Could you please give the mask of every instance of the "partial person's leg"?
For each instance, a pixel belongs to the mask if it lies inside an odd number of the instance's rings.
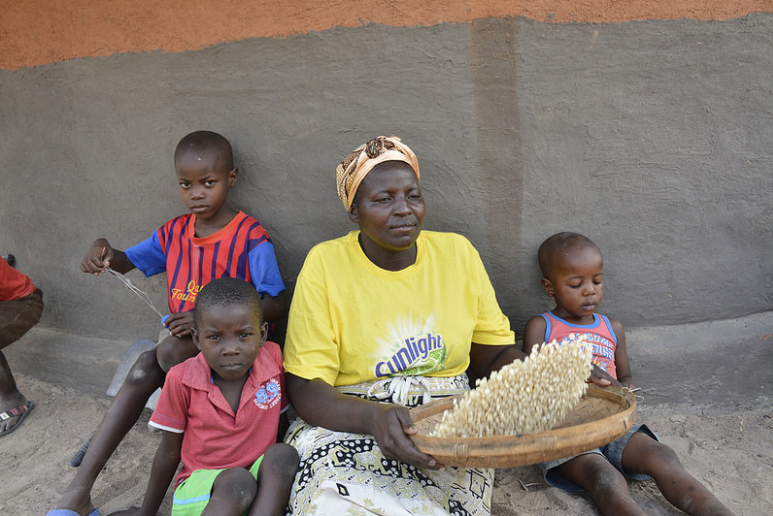
[[[248,516],[280,516],[285,514],[290,493],[299,465],[299,455],[295,448],[285,443],[276,443],[269,448],[264,455],[258,471],[257,484],[257,495]]]
[[[631,437],[623,453],[622,464],[625,471],[632,473],[641,473],[651,476],[657,484],[661,492],[668,501],[687,514],[695,516],[733,516],[732,512],[720,502],[714,496],[709,490],[687,472],[672,449],[643,432],[638,432]]]
[[[630,494],[626,479],[603,455],[596,453],[589,453],[578,456],[556,468],[558,472],[590,493],[597,504],[602,514],[610,516],[621,515],[647,515],[644,511],[636,505]]]
[[[91,499],[91,489],[99,474],[123,438],[138,420],[148,399],[156,389],[162,386],[166,372],[159,364],[163,355],[166,364],[171,361],[170,357],[174,357],[181,362],[197,354],[198,350],[190,338],[167,337],[155,349],[141,354],[129,372],[124,382],[109,407],[89,446],[81,464],[61,500],[59,506],[87,516],[94,508]]]
[[[226,470],[219,474],[213,486],[209,502],[200,516],[238,516],[247,511],[255,498],[257,486],[254,476],[246,469],[240,467]]]
[[[21,417],[21,410],[27,410],[28,400],[18,389],[6,358],[4,354],[0,350],[0,414],[8,414],[10,418],[0,421],[0,436],[11,431],[18,423]],[[18,413],[18,415],[13,414]]]
[[[23,299],[0,302],[0,350],[8,346],[20,338],[39,321],[43,308],[42,292],[38,289],[32,294]],[[0,414],[5,413],[11,415],[7,419],[0,421],[0,436],[13,430],[21,419],[23,414],[29,407],[27,398],[19,391],[5,355],[0,351]]]

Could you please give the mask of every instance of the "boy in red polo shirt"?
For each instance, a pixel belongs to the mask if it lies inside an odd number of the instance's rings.
[[[277,344],[266,340],[268,325],[263,321],[259,294],[249,282],[233,278],[223,278],[208,283],[197,296],[194,313],[193,340],[201,351],[198,355],[170,369],[150,425],[163,430],[163,436],[154,459],[147,491],[142,506],[113,514],[155,515],[181,459],[183,465],[177,478],[172,512],[173,516],[199,515],[206,509],[208,514],[229,515],[284,514],[291,486],[300,460],[294,448],[279,441],[288,427],[284,412],[288,405],[285,395],[281,351]]]
[[[13,269],[4,258],[0,258],[0,438],[16,430],[34,405],[18,389],[8,363],[1,350],[19,339],[39,321],[43,308],[42,293],[26,275]]]

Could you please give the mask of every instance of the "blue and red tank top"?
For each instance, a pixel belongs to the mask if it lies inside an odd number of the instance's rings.
[[[541,314],[546,323],[545,342],[551,342],[555,340],[562,344],[570,340],[577,340],[582,339],[592,345],[593,363],[616,379],[615,352],[617,344],[617,338],[607,317],[599,314],[593,314],[594,322],[589,325],[575,325],[560,318],[549,312]]]

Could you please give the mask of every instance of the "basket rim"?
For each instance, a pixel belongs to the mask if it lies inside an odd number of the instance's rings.
[[[450,465],[467,466],[490,462],[504,465],[525,465],[570,455],[561,455],[563,448],[577,448],[580,444],[574,443],[570,446],[561,446],[568,440],[581,436],[586,437],[588,444],[584,451],[592,449],[623,435],[636,420],[637,405],[635,396],[629,391],[614,387],[603,387],[590,384],[584,397],[601,398],[620,406],[620,410],[610,415],[584,423],[524,434],[483,437],[432,437],[425,434],[415,434],[410,436],[419,451],[433,456],[440,462]],[[410,414],[415,424],[437,413],[452,407],[454,399],[464,394],[445,398],[411,409]],[[518,455],[540,454],[545,455],[541,460],[521,462],[517,459]],[[508,449],[523,448],[522,453],[502,452]],[[552,453],[540,451],[542,446],[552,448]],[[607,435],[617,436],[612,439],[606,439]]]

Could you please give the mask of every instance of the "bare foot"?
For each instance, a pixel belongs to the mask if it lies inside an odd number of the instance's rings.
[[[72,486],[68,486],[68,491],[64,494],[56,508],[67,509],[74,511],[83,516],[87,516],[93,512],[95,508],[88,492],[84,494],[76,491],[71,491]]]

